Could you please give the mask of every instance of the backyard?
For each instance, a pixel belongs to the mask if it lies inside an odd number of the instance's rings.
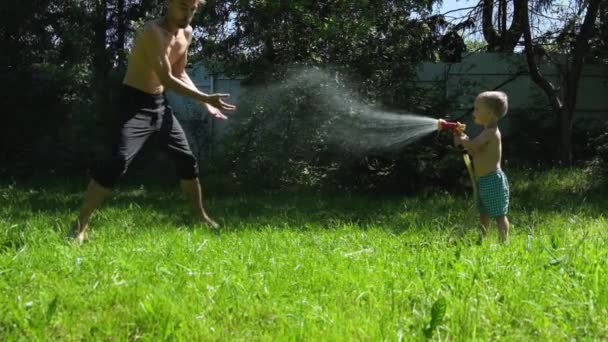
[[[511,239],[507,245],[498,244],[495,224],[486,240],[478,244],[476,210],[467,194],[443,192],[409,197],[363,194],[280,193],[261,195],[230,194],[209,198],[209,209],[224,227],[216,232],[190,222],[191,216],[179,191],[152,184],[128,184],[95,215],[90,241],[79,247],[65,237],[80,201],[82,184],[57,181],[44,185],[32,183],[4,183],[0,188],[3,205],[0,209],[0,335],[11,340],[279,340],[476,340],[558,340],[583,339],[600,340],[608,338],[607,248],[608,222],[605,213],[608,202],[599,190],[591,190],[591,178],[580,169],[539,172],[522,170],[512,171]]]

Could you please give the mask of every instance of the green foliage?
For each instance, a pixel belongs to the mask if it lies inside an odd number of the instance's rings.
[[[25,4],[11,0],[0,3],[0,19],[6,24],[0,32],[4,46],[1,58],[4,69],[0,70],[0,78],[14,85],[2,105],[20,113],[9,119],[10,133],[3,137],[2,170],[4,174],[24,176],[51,170],[62,174],[79,173],[87,166],[91,157],[98,154],[104,124],[112,115],[115,86],[124,66],[126,49],[132,40],[134,30],[145,20],[160,14],[164,6],[164,0],[136,2],[121,0],[68,2],[61,0],[48,0]],[[246,1],[210,2],[196,19],[195,26],[201,27],[192,50],[191,60],[204,59],[234,66],[240,74],[250,75],[252,84],[275,78],[272,71],[276,66],[298,63],[336,65],[359,77],[360,91],[367,98],[400,108],[410,105],[414,96],[407,91],[412,75],[412,66],[419,60],[433,58],[433,32],[422,20],[414,19],[413,13],[429,14],[433,1],[400,1],[342,1],[327,3],[304,1]],[[30,122],[38,122],[39,129],[31,129]]]
[[[3,124],[8,128],[0,138],[0,176],[27,176],[52,173],[81,174],[102,151],[105,127],[114,115],[114,102],[134,32],[145,21],[162,13],[166,0],[131,1],[127,0],[92,1],[41,0],[28,2],[9,0],[0,2],[0,39],[3,43],[0,59],[0,81],[9,86],[4,87],[0,105],[7,112]],[[231,72],[247,76],[249,86],[267,85],[283,81],[283,67],[294,64],[336,67],[342,76],[349,75],[357,93],[366,102],[383,105],[389,109],[408,110],[429,114],[445,112],[446,104],[438,104],[421,89],[413,89],[414,66],[422,60],[453,59],[463,47],[459,31],[472,23],[448,26],[444,18],[430,15],[434,1],[390,0],[328,1],[208,1],[195,20],[195,38],[190,61],[204,60],[227,66]],[[399,179],[417,179],[421,184],[443,182],[438,175],[457,173],[457,168],[439,169],[434,165],[449,164],[452,159],[445,150],[446,141],[426,141],[425,145],[401,151],[396,155],[349,156],[323,145],[315,117],[305,103],[318,97],[318,89],[301,89],[299,93],[286,94],[291,97],[270,103],[267,97],[245,99],[241,107],[251,113],[250,121],[241,123],[234,136],[243,138],[242,144],[230,147],[234,162],[252,178],[263,180],[263,184],[303,184],[307,186],[372,187],[401,188]],[[597,21],[599,35],[591,43],[591,52],[596,60],[602,61],[605,54],[605,21]],[[282,129],[281,133],[264,126],[269,120]],[[259,150],[257,157],[246,141],[252,141]],[[293,154],[276,150],[276,146],[287,146]],[[268,164],[273,166],[270,172],[263,170]],[[535,157],[520,145],[519,150]],[[566,46],[568,35],[561,35]],[[254,132],[268,135],[255,137]],[[351,179],[338,179],[348,174]],[[546,154],[538,148],[541,157]]]
[[[544,167],[553,165],[556,157],[555,148],[559,143],[559,135],[555,133],[558,129],[554,115],[548,107],[546,110],[537,110],[515,109],[510,111],[506,119],[509,122],[510,134],[503,137],[503,153],[504,159],[522,165],[527,165],[539,167]]]
[[[602,133],[593,140],[592,143],[595,153],[594,158],[589,161],[587,165],[587,170],[595,181],[595,185],[599,187],[606,187],[608,184],[608,124],[603,127]]]
[[[11,109],[7,114],[4,122],[10,129],[0,137],[0,144],[3,148],[1,157],[4,161],[4,172],[12,171],[23,175],[36,173],[36,169],[41,168],[45,170],[53,169],[63,164],[69,156],[64,153],[68,149],[55,149],[70,139],[71,131],[67,129],[72,108],[85,108],[88,102],[80,97],[81,90],[86,87],[87,73],[82,71],[80,65],[69,67],[58,67],[53,65],[45,64],[32,66],[30,71],[11,73],[0,75],[1,82],[12,85],[5,89],[5,97],[2,106]]]
[[[558,164],[555,146],[559,146],[559,137],[556,133],[559,129],[554,114],[548,108],[544,110],[533,110],[519,109],[511,110],[505,119],[508,123],[508,129],[503,137],[503,156],[506,161],[521,166],[525,165],[540,168],[547,168]],[[573,150],[577,158],[575,162],[580,165],[599,158],[602,151],[596,147],[602,144],[600,136],[605,130],[603,121],[599,119],[588,120],[578,119],[573,128]]]
[[[481,51],[485,51],[487,48],[487,42],[480,40],[470,40],[466,41],[466,49],[468,53],[471,53]]]
[[[287,80],[284,70],[289,65],[337,66],[336,78],[350,78],[347,84],[355,84],[354,90],[363,101],[378,104],[399,111],[411,111],[432,116],[448,112],[449,104],[439,103],[433,95],[437,89],[415,89],[411,80],[415,77],[414,68],[422,60],[437,60],[437,55],[449,54],[439,32],[443,23],[437,18],[427,18],[426,3],[368,1],[364,7],[360,2],[342,1],[327,3],[266,1],[262,2],[233,1],[226,3],[212,3],[199,18],[208,29],[204,36],[207,49],[202,50],[205,58],[225,61],[241,74],[249,77],[246,83],[251,90],[240,98],[239,111],[232,121],[233,130],[225,141],[227,152],[211,163],[217,166],[218,173],[230,173],[230,184],[256,185],[264,189],[280,187],[351,188],[400,191],[422,190],[432,184],[453,185],[459,182],[463,170],[459,155],[446,150],[450,138],[430,139],[399,151],[387,151],[364,155],[352,154],[328,145],[328,137],[323,136],[323,123],[329,122],[338,114],[318,104],[324,96],[323,84],[305,84],[286,91]],[[421,17],[414,19],[413,12],[422,13]],[[255,90],[264,87],[271,90],[264,92]],[[226,28],[227,21],[231,23],[232,30]]]
[[[239,112],[232,116],[231,130],[224,140],[224,151],[210,164],[215,165],[217,174],[228,173],[232,184],[263,189],[297,188],[332,189],[353,189],[398,192],[409,192],[423,190],[435,185],[454,186],[459,180],[463,168],[460,154],[445,148],[451,144],[451,136],[433,134],[414,144],[399,149],[359,150],[354,146],[358,137],[349,135],[358,133],[348,118],[351,111],[356,110],[359,116],[370,115],[373,107],[366,104],[346,86],[351,82],[340,72],[301,67],[294,72],[278,73],[279,78],[267,87],[249,87],[240,98]],[[407,92],[413,107],[424,113],[444,113],[447,105],[411,87]],[[344,141],[335,135],[348,135]],[[373,139],[382,140],[383,135],[376,135]]]
[[[559,19],[558,24],[554,24],[547,29],[558,34],[543,34],[539,40],[538,45],[546,47],[549,50],[570,58],[573,56],[576,43],[577,36],[581,34],[580,30],[586,14],[586,8],[588,4],[584,2],[577,1],[559,5],[554,7],[555,15]],[[586,63],[607,63],[608,51],[608,46],[605,39],[608,33],[608,23],[600,18],[605,18],[608,11],[605,5],[600,4],[596,20],[594,20],[592,33],[588,38],[589,42],[589,51],[585,53],[586,57]],[[555,1],[547,1],[548,6]]]
[[[424,330],[424,335],[429,339],[432,337],[437,327],[442,324],[446,312],[447,304],[445,298],[440,298],[436,300],[431,309],[431,320],[427,327]]]
[[[594,37],[591,43],[591,54],[596,62],[601,64],[608,65],[608,20],[604,19],[608,17],[608,6],[604,5],[600,7],[598,24],[596,25],[595,29],[597,33]]]
[[[227,152],[220,157],[226,162],[219,165],[221,170],[234,170],[234,176],[242,183],[254,183],[262,188],[302,183],[313,185],[319,180],[317,166],[321,168],[331,166],[322,164],[323,155],[329,151],[323,135],[322,126],[329,117],[323,117],[326,113],[320,112],[317,101],[327,95],[323,94],[323,84],[311,87],[309,83],[295,85],[292,80],[277,80],[278,84],[268,88],[254,89],[241,98],[239,111],[244,114],[234,116],[233,130],[225,141]]]
[[[163,0],[146,1],[139,3],[121,0],[105,1],[76,1],[48,0],[24,2],[9,0],[0,3],[0,20],[3,24],[0,30],[0,39],[3,43],[0,59],[0,82],[11,86],[4,87],[0,105],[7,113],[4,123],[5,127],[9,127],[0,139],[0,174],[23,177],[37,175],[83,173],[90,163],[91,155],[98,154],[103,132],[103,127],[113,113],[112,101],[118,88],[121,69],[124,59],[127,42],[131,36],[130,23],[152,12],[158,13],[162,8]]]
[[[413,13],[428,14],[433,1],[342,1],[322,2],[300,1],[235,1],[215,2],[205,9],[203,15],[198,18],[207,29],[207,33],[203,35],[205,48],[203,52],[206,56],[241,65],[240,74],[254,75],[257,82],[266,80],[275,66],[302,63],[324,65],[336,65],[360,71],[360,77],[371,82],[382,73],[399,75],[405,79],[408,74],[407,70],[412,61],[432,58],[432,33],[422,20],[413,19]]]

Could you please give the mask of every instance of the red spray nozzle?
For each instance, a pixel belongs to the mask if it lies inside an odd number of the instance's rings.
[[[463,133],[466,128],[466,125],[459,122],[453,122],[447,121],[443,119],[439,119],[438,122],[438,130],[441,131],[449,131],[455,134],[459,133]]]

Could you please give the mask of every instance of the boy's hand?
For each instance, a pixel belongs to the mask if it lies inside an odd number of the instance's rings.
[[[203,103],[205,107],[209,114],[219,119],[226,120],[227,118],[219,109],[207,103]]]
[[[455,146],[459,146],[462,145],[462,142],[468,140],[468,136],[466,134],[462,133],[463,134],[454,134],[454,144]]]

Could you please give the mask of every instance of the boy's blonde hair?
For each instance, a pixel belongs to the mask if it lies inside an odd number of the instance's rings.
[[[477,98],[485,103],[495,116],[499,119],[505,116],[508,110],[508,98],[506,93],[499,91],[488,91],[478,94]]]

